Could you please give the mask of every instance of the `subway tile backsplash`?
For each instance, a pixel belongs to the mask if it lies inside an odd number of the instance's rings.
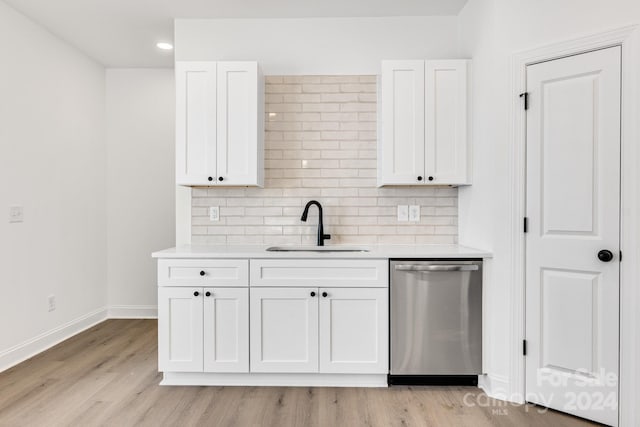
[[[317,199],[324,207],[325,232],[333,235],[327,244],[424,243],[457,243],[458,193],[457,188],[441,187],[376,187],[377,152],[376,147],[376,76],[267,76],[265,83],[265,188],[192,188],[192,242],[214,244],[316,244],[317,210],[312,206],[307,223],[299,221],[307,200]],[[398,222],[396,208],[400,205],[421,205],[420,222]],[[220,222],[209,221],[209,206],[220,206]]]

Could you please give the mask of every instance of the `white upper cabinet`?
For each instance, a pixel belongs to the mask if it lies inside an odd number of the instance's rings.
[[[381,83],[378,176],[378,185],[461,185],[470,184],[468,126],[468,79],[470,60],[430,60],[426,61],[383,61]]]
[[[182,63],[178,62],[175,67],[176,77],[176,173],[177,183],[183,185],[199,185],[207,183],[208,177],[215,175],[216,165],[216,64],[211,62],[194,62]]]
[[[176,165],[176,176],[178,185],[195,186],[262,186],[264,173],[263,150],[264,119],[263,106],[263,81],[257,62],[176,62]]]
[[[382,65],[382,86],[381,90],[382,100],[381,106],[382,140],[379,151],[379,178],[381,183],[386,185],[403,184],[416,184],[416,177],[424,174],[425,167],[424,140],[425,125],[424,104],[425,65],[424,61],[384,61]]]

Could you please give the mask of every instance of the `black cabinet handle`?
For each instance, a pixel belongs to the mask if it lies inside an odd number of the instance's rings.
[[[205,294],[206,297],[210,297],[211,296],[211,292],[209,291],[208,290]]]
[[[613,258],[613,254],[611,251],[607,250],[600,250],[597,255],[599,260],[603,262],[610,262]]]
[[[198,297],[200,295],[198,291],[195,291],[193,295],[196,297]]]
[[[316,293],[312,291],[310,294],[311,297],[315,297],[316,295]]]
[[[204,276],[205,275],[205,271],[200,271],[200,276]]]
[[[224,179],[222,176],[218,178],[218,179],[221,183]]]
[[[323,292],[322,295],[322,296],[326,298],[328,295],[328,293],[327,292]]]
[[[429,176],[428,179],[429,181],[433,181],[434,179],[434,177],[433,176]]]
[[[418,176],[417,179],[418,181],[422,181],[423,179],[423,177],[422,176]]]
[[[213,177],[208,177],[208,181],[213,181]]]

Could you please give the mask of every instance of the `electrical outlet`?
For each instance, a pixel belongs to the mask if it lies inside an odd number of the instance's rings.
[[[400,222],[404,222],[408,221],[409,210],[408,209],[408,205],[398,205],[397,208],[397,220]]]
[[[21,206],[10,206],[9,211],[9,222],[12,223],[16,223],[23,222],[24,220],[24,216],[23,207]]]
[[[55,295],[50,295],[48,298],[48,311],[51,312],[56,310],[56,299]]]
[[[217,206],[213,207],[210,207],[209,210],[209,217],[210,221],[218,221],[220,220],[219,207]]]
[[[409,211],[408,215],[409,217],[409,221],[414,222],[419,222],[420,220],[420,205],[410,205],[409,207]]]

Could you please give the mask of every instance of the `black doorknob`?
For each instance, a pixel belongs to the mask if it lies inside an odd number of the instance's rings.
[[[433,181],[434,179],[434,177],[433,176],[429,176],[428,179],[429,181]]]
[[[211,292],[209,291],[208,290],[205,294],[206,297],[210,297],[211,296]]]
[[[322,295],[322,296],[326,298],[328,295],[328,293],[327,292],[323,292]]]
[[[603,262],[610,262],[613,258],[613,254],[611,251],[607,250],[600,250],[597,255],[599,260]]]
[[[219,177],[218,179],[219,181],[223,181],[225,179],[223,177]]]
[[[204,276],[205,275],[205,271],[200,271],[200,276]]]
[[[423,179],[423,177],[422,176],[418,176],[417,179],[418,181],[422,181]]]
[[[213,177],[208,177],[208,181],[213,181]]]
[[[315,297],[316,295],[316,293],[312,291],[310,294],[311,297]]]
[[[198,291],[195,291],[193,295],[196,297],[198,297],[200,295]]]

